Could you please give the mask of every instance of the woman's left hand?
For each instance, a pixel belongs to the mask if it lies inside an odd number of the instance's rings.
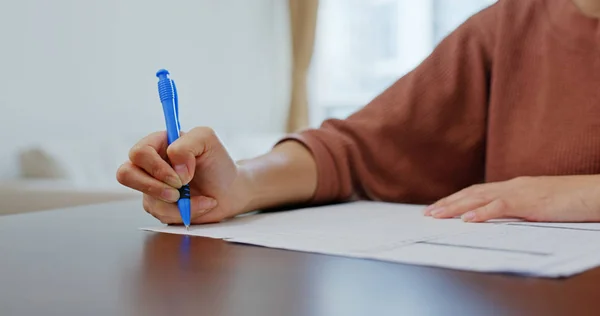
[[[595,175],[579,176],[520,177],[508,181],[475,185],[442,199],[428,207],[425,211],[425,215],[437,218],[453,218],[460,215],[465,222],[483,222],[494,219],[516,218],[528,221],[559,222],[589,222],[600,221],[600,176]]]

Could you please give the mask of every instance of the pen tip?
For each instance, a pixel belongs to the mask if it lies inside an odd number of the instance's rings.
[[[186,231],[189,231],[189,225],[184,226],[186,227]]]

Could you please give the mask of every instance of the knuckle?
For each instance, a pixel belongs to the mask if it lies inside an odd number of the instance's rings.
[[[160,193],[161,195],[161,190],[155,186],[151,185],[147,185],[144,191],[144,192],[149,195],[153,197],[159,197]]]
[[[165,216],[160,213],[157,209],[157,205],[156,201],[153,197],[148,195],[144,195],[143,202],[142,202],[144,210],[158,220],[163,224],[169,224],[168,217]]]
[[[470,186],[467,190],[468,193],[473,194],[479,194],[483,192],[485,188],[485,186],[481,184],[477,184]]]
[[[442,199],[438,201],[433,205],[436,205],[438,207],[444,206],[448,204],[448,198],[442,198]]]
[[[117,181],[121,184],[126,185],[130,182],[129,181],[131,173],[131,167],[130,163],[124,163],[117,169],[116,176]]]
[[[166,153],[168,157],[172,157],[175,154],[180,151],[179,146],[179,142],[176,141],[171,145],[167,147],[166,152]]]
[[[513,178],[511,181],[512,183],[520,185],[529,182],[532,178],[528,176],[518,176],[520,177]]]
[[[161,180],[166,177],[166,173],[162,167],[158,162],[153,162],[151,167],[149,171],[150,175],[156,179]]]
[[[170,224],[170,223],[169,219],[165,217],[160,216],[156,218],[161,222],[161,223],[166,225],[169,224]]]
[[[167,138],[167,134],[166,130],[159,130],[154,132],[149,135],[148,134],[148,138],[161,138],[165,139]]]
[[[213,128],[202,126],[200,127],[196,127],[190,131],[190,134],[198,135],[203,137],[205,138],[209,138],[217,135]]]
[[[172,157],[178,155],[186,154],[190,153],[198,155],[202,148],[208,150],[216,144],[219,144],[218,136],[212,128],[208,127],[196,127],[192,129],[180,138],[184,141],[177,141],[175,142],[167,148],[167,156]]]
[[[146,195],[145,194],[142,203],[144,210],[148,213],[152,214],[152,204],[148,196]]]
[[[141,161],[149,152],[150,148],[148,146],[140,145],[138,144],[131,148],[129,152],[129,159],[134,163]]]
[[[478,189],[478,190],[471,193],[471,198],[477,201],[483,202],[488,201],[488,202],[491,201],[492,197],[491,193],[487,190],[483,189]]]
[[[509,206],[507,201],[503,198],[500,198],[496,199],[494,204],[494,208],[496,212],[503,212],[507,210]]]
[[[202,140],[207,144],[213,144],[218,141],[218,138],[215,130],[209,127],[196,127],[190,132],[192,133]]]
[[[443,213],[448,214],[450,214],[456,212],[457,208],[459,208],[459,206],[455,204],[449,203],[451,204],[445,205],[443,206],[444,210]]]
[[[156,201],[154,208],[154,215],[161,223],[165,224],[169,224],[173,223],[171,218],[169,215],[169,211],[166,204],[164,202],[160,201]]]
[[[493,200],[488,194],[484,193],[477,195],[474,199],[476,203],[481,204],[487,204]]]

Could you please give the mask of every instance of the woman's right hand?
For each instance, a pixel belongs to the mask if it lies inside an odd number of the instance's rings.
[[[168,147],[166,132],[156,132],[145,137],[130,150],[129,159],[117,171],[117,180],[122,184],[143,193],[143,206],[146,211],[165,224],[182,224],[181,217],[176,202],[179,198],[178,188],[185,184],[189,184],[191,193],[191,223],[196,224],[218,222],[245,212],[251,199],[251,186],[247,177],[232,159],[213,130],[205,127],[197,127],[184,134]]]

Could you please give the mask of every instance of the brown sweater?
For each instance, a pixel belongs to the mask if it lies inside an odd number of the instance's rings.
[[[313,203],[342,201],[355,198],[411,203],[428,203],[476,183],[500,181],[522,176],[600,174],[600,22],[586,16],[569,0],[501,0],[473,16],[445,39],[421,65],[395,83],[364,108],[344,120],[328,119],[319,129],[305,130],[289,137],[306,144],[316,158],[318,172],[318,184]]]

